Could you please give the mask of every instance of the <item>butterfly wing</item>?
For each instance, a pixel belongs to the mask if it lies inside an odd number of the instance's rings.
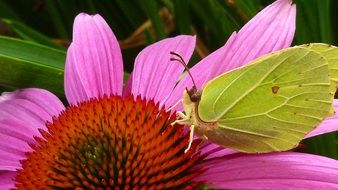
[[[333,101],[334,97],[334,96],[338,86],[338,48],[332,45],[320,43],[313,43],[300,46],[314,51],[318,53],[325,58],[328,64],[329,69],[330,87],[331,97]],[[333,115],[334,111],[333,107],[330,114]]]
[[[294,47],[267,55],[254,61],[246,66],[221,75],[208,82],[202,92],[202,96],[198,106],[198,115],[203,121],[216,123],[215,127],[206,127],[200,126],[200,132],[210,140],[216,143],[242,152],[253,153],[258,153],[288,150],[297,146],[304,136],[318,125],[324,118],[328,116],[332,105],[332,99],[330,93],[330,85],[328,64],[325,58],[318,53],[307,48],[298,47]]]

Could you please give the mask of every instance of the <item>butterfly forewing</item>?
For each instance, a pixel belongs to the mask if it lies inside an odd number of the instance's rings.
[[[200,132],[214,142],[221,145],[244,152],[266,152],[287,150],[295,147],[304,136],[321,122],[324,118],[328,116],[332,103],[332,99],[330,93],[330,85],[328,63],[320,54],[308,49],[300,47],[294,47],[270,54],[254,61],[246,66],[224,74],[208,82],[202,92],[202,96],[198,108],[198,114],[201,119],[206,122],[216,122],[216,127],[209,128],[201,127]]]

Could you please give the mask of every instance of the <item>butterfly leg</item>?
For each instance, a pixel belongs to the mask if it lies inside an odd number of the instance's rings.
[[[202,135],[200,138],[203,140],[208,140],[208,137],[206,135]]]
[[[184,153],[187,153],[191,147],[193,141],[194,131],[195,126],[193,125],[191,125],[190,128],[189,142],[188,146],[185,150]]]
[[[189,125],[190,123],[190,117],[186,115],[182,112],[178,111],[177,113],[176,111],[177,118],[181,118],[179,119],[178,119],[171,123],[171,125],[179,124],[184,125]]]
[[[186,115],[182,112],[178,111],[179,112],[176,112],[177,117],[181,118],[181,120],[186,120],[190,119],[190,117]]]

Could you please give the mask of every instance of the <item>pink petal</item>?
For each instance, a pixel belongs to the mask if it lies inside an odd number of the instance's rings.
[[[69,103],[74,104],[78,102],[87,100],[94,97],[102,97],[103,95],[122,94],[123,76],[123,67],[121,51],[117,39],[103,18],[99,15],[92,16],[82,13],[75,18],[73,29],[73,41],[67,52],[67,57],[65,69],[65,93]]]
[[[21,169],[21,165],[20,160],[22,160],[26,158],[27,157],[20,155],[22,154],[17,154],[9,153],[6,151],[0,150],[0,170],[17,171],[15,170]]]
[[[4,119],[0,120],[0,134],[2,134],[13,137],[17,138],[19,140],[24,141],[28,143],[33,143],[34,141],[33,136],[38,136],[39,134],[38,129],[27,125],[28,124],[23,121],[22,121],[15,119]]]
[[[304,137],[307,138],[308,138],[319,135],[336,131],[338,131],[338,101],[336,98],[333,102],[333,106],[335,110],[335,115],[326,119],[316,128]]]
[[[217,76],[225,71],[231,70],[246,64],[251,61],[261,56],[277,50],[279,50],[290,46],[292,42],[295,30],[296,6],[292,4],[291,0],[279,0],[264,9],[260,12],[243,27],[238,33],[236,40],[230,48],[231,48],[232,55],[226,57],[222,65],[221,71],[214,71],[213,76]]]
[[[31,88],[19,90],[13,92],[3,93],[0,97],[0,151],[0,170],[5,169],[16,169],[22,165],[18,162],[25,157],[25,152],[32,150],[27,144],[34,142],[33,136],[40,136],[38,129],[46,129],[45,125],[47,121],[52,121],[52,117],[58,115],[61,111],[65,109],[61,101],[54,95],[46,90]]]
[[[4,190],[7,189],[14,189],[15,185],[14,186],[14,181],[13,181],[16,175],[16,172],[12,171],[0,171],[0,189]]]
[[[136,58],[132,77],[132,95],[140,95],[149,99],[153,99],[156,101],[164,101],[170,94],[184,68],[181,64],[176,61],[171,61],[170,58],[175,57],[169,53],[171,52],[175,52],[182,56],[187,64],[193,52],[195,45],[196,38],[192,36],[182,35],[175,37],[162,40],[147,47],[143,50],[140,53]]]
[[[12,92],[8,92],[4,93],[0,97],[0,107],[1,105],[0,114],[0,120],[7,119],[12,119],[20,121],[26,124],[28,128],[45,128],[46,121],[51,121],[53,116],[57,116],[61,111],[65,109],[62,103],[56,96],[49,92],[43,89],[27,88],[28,89],[23,89]]]
[[[25,152],[31,151],[31,147],[29,147],[28,143],[34,143],[33,136],[40,136],[38,130],[33,128],[29,128],[26,124],[18,120],[9,119],[0,120],[0,170],[15,170],[21,168],[21,164],[19,161],[25,159]]]
[[[274,51],[290,46],[295,32],[295,19],[296,9],[295,5],[291,5],[291,0],[279,0],[264,9],[248,22],[237,34],[234,32],[225,45],[199,62],[198,64],[191,69],[191,73],[195,78],[198,88],[202,88],[205,83],[215,77],[225,72],[244,65],[253,60],[261,56]],[[191,87],[192,83],[190,77],[186,76],[178,85],[167,102],[167,105],[171,105],[178,101],[182,96],[183,89]]]
[[[309,154],[284,152],[286,153],[280,153],[256,155],[247,155],[239,154],[236,156],[232,156],[208,160],[200,165],[208,170],[194,180],[198,181],[204,181],[212,187],[219,189],[338,189],[338,161],[333,159]]]
[[[0,133],[0,140],[1,138],[0,145],[0,150],[2,150],[9,153],[17,155],[24,155],[27,150],[30,150],[30,148],[26,141],[24,141],[10,135]],[[1,158],[1,154],[0,156]]]

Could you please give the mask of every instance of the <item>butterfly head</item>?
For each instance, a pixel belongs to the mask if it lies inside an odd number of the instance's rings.
[[[192,81],[193,85],[194,86],[190,89],[187,89],[186,87],[186,91],[192,103],[198,103],[200,101],[201,97],[201,91],[197,90],[196,84],[192,75],[189,68],[188,69],[187,65],[182,57],[178,53],[174,52],[170,52],[170,54],[174,56],[169,60],[173,61],[177,61],[183,65],[190,77]]]
[[[201,91],[197,90],[196,86],[194,86],[190,89],[186,89],[187,92],[190,98],[191,102],[196,103],[200,101],[201,97]]]

